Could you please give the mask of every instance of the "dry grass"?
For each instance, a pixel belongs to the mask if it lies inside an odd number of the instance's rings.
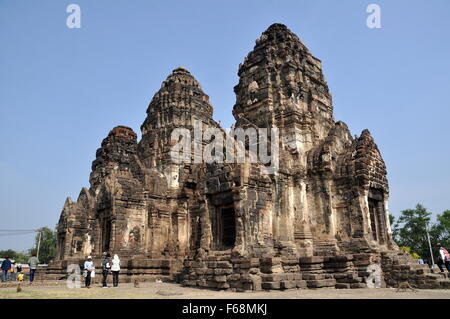
[[[82,288],[76,289],[69,289],[63,284],[56,285],[53,281],[53,283],[33,285],[22,284],[22,292],[16,293],[16,287],[4,287],[0,288],[0,299],[119,299],[162,299],[181,298],[185,299],[208,298],[216,298],[220,299],[233,298],[248,298],[263,299],[267,298],[282,299],[350,299],[372,299],[376,298],[385,299],[450,299],[450,290],[418,290],[416,293],[412,292],[396,292],[395,289],[360,289],[342,290],[332,289],[302,290],[275,291],[267,292],[263,291],[257,292],[245,292],[239,293],[227,291],[215,291],[183,287],[177,284],[149,282],[141,283],[140,288],[134,288],[132,284],[122,284],[117,288],[102,288],[95,284],[91,289]]]

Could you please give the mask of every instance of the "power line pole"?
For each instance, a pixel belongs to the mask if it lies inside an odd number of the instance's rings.
[[[428,222],[426,225],[426,230],[427,238],[429,246],[430,253],[432,264],[432,268],[434,265],[434,260],[432,248],[429,234],[428,227]]]
[[[39,231],[39,236],[37,250],[37,258],[39,258],[39,253],[40,245],[41,237],[42,233],[40,229]]]

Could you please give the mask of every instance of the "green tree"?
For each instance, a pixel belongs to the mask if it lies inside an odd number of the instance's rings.
[[[399,246],[410,247],[411,253],[415,253],[421,256],[430,258],[429,248],[426,230],[430,222],[431,213],[423,206],[421,204],[417,204],[415,209],[411,209],[403,210],[395,225],[395,230],[394,232],[396,241]]]
[[[11,249],[7,249],[9,250],[4,250],[0,251],[0,257],[3,258],[7,256],[18,263],[26,263],[28,259],[28,254],[20,252],[17,252]]]
[[[55,257],[56,251],[56,232],[47,227],[43,227],[39,229],[39,230],[35,238],[35,247],[30,250],[30,254],[37,252],[38,244],[39,246],[39,259],[40,263],[47,263]],[[40,243],[38,242],[40,238]]]
[[[389,217],[390,225],[392,225],[393,226],[395,222],[395,218],[396,219],[394,215],[390,214],[389,213]]]
[[[434,243],[440,242],[444,248],[445,246],[448,250],[450,246],[450,210],[445,210],[442,214],[438,214],[437,217],[437,223],[432,227],[430,231],[430,235],[433,239],[433,243],[436,244]]]

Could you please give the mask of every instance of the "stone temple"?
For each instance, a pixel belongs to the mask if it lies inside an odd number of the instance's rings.
[[[68,264],[82,262],[87,255],[92,255],[97,263],[103,251],[119,254],[122,261],[122,278],[147,280],[158,278],[176,279],[184,285],[219,289],[275,289],[332,287],[341,288],[363,288],[377,280],[384,286],[395,286],[398,280],[407,280],[417,287],[441,287],[449,283],[437,274],[432,274],[426,265],[418,265],[398,250],[393,240],[389,222],[388,205],[389,192],[386,167],[376,143],[367,129],[354,138],[345,123],[334,120],[332,98],[323,73],[320,60],[314,57],[296,35],[282,24],[273,24],[257,39],[254,48],[239,66],[239,83],[235,86],[236,102],[233,108],[236,127],[279,128],[279,168],[275,174],[264,174],[262,163],[175,163],[171,157],[171,133],[176,128],[194,129],[194,121],[202,121],[202,127],[222,128],[212,118],[213,108],[198,82],[189,71],[181,67],[174,70],[162,84],[147,108],[147,116],[141,127],[142,137],[140,142],[131,128],[120,126],[113,128],[102,142],[93,162],[89,188],[83,188],[75,202],[67,198],[57,226],[58,245],[56,258],[48,267],[48,277],[65,273]]]

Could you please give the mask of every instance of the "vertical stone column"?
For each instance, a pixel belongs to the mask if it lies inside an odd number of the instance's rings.
[[[112,218],[111,221],[111,228],[110,241],[109,250],[112,252],[117,251],[116,242],[117,242],[116,238],[117,234],[116,227],[116,218]]]
[[[205,201],[200,202],[200,223],[201,227],[200,244],[200,248],[204,249],[205,250],[210,250],[211,246],[212,232],[210,219],[208,213],[208,209]]]
[[[378,236],[378,240],[380,244],[385,244],[387,241],[387,227],[384,209],[384,205],[383,201],[379,201],[378,203],[377,201],[377,215],[378,227],[377,232]]]
[[[296,243],[300,249],[298,250],[301,257],[313,256],[313,237],[310,226],[310,219],[307,201],[306,190],[306,185],[304,181],[299,181],[299,187],[297,187],[297,204],[298,204],[296,212],[294,230],[294,239]]]

